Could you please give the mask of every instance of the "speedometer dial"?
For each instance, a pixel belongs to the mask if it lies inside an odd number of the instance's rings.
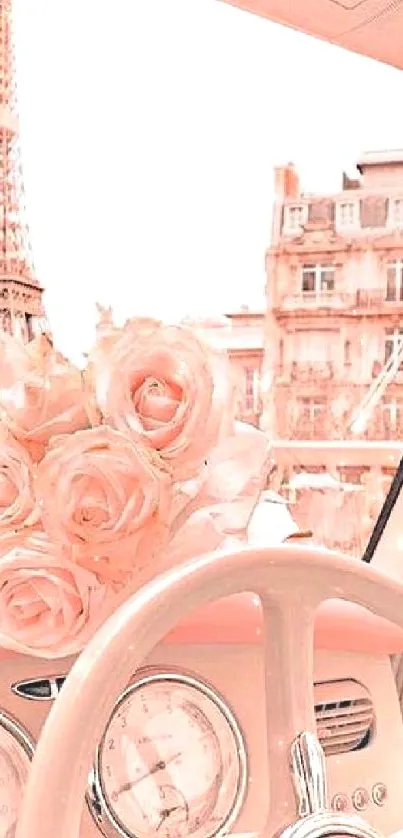
[[[33,752],[33,744],[28,735],[14,720],[0,712],[0,838],[14,838],[20,808]]]
[[[98,751],[94,775],[92,810],[105,834],[109,836],[123,835],[127,838],[189,838],[208,838],[229,829],[240,811],[246,787],[246,754],[240,729],[234,717],[222,700],[213,690],[190,677],[173,674],[150,674],[129,687],[117,703]]]

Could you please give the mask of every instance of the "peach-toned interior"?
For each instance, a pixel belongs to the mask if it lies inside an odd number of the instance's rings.
[[[403,632],[402,587],[362,563],[315,548],[292,545],[198,561],[173,571],[163,585],[157,580],[149,586],[148,593],[137,597],[135,607],[128,604],[119,615],[115,615],[83,654],[81,663],[63,688],[54,708],[59,710],[39,744],[34,800],[40,794],[45,755],[49,756],[45,785],[46,795],[40,833],[31,828],[39,811],[29,815],[30,838],[49,838],[55,825],[53,796],[58,788],[57,812],[61,810],[61,799],[69,801],[68,784],[55,779],[60,759],[75,772],[75,738],[92,748],[90,728],[98,736],[123,685],[139,677],[138,670],[188,673],[213,687],[229,704],[243,731],[249,760],[247,797],[231,834],[267,834],[267,819],[274,826],[284,822],[284,809],[269,804],[267,789],[273,781],[275,743],[272,731],[285,724],[288,738],[302,726],[310,725],[309,686],[313,679],[318,696],[334,682],[344,684],[352,679],[365,686],[371,696],[376,715],[376,732],[367,748],[327,757],[331,800],[344,800],[347,812],[354,814],[357,790],[364,789],[368,799],[361,814],[384,834],[390,835],[401,828],[400,783],[403,748],[403,732],[399,702],[389,656],[403,651]],[[67,675],[74,660],[52,662],[3,655],[0,706],[19,719],[37,741],[52,701],[37,702],[16,696],[10,688],[14,682],[36,677]],[[315,645],[313,675],[309,675],[309,614],[324,597],[332,600],[320,606],[315,618]],[[95,838],[100,834],[84,802],[80,807],[80,838]],[[263,599],[266,616],[264,622],[260,602],[255,594],[236,593],[244,588],[270,591],[269,600]],[[291,805],[285,776],[274,774],[280,784],[275,796]],[[382,783],[388,791],[382,806],[372,801],[371,790]],[[60,838],[75,837],[73,808],[71,831],[60,824]],[[27,821],[24,817],[16,838],[28,838]],[[282,619],[289,612],[292,621],[283,636]],[[280,612],[270,610],[272,601],[280,603]],[[335,600],[338,594],[359,604]],[[371,615],[364,607],[368,605],[379,617]],[[224,594],[234,594],[217,602],[213,601]],[[80,759],[87,759],[80,745]],[[187,610],[188,616],[174,624]],[[27,802],[32,805],[32,787]],[[85,783],[81,772],[81,793]]]

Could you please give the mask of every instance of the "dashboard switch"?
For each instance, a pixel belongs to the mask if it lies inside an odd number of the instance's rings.
[[[357,788],[354,792],[352,796],[352,801],[354,808],[358,811],[362,811],[366,809],[369,803],[370,798],[368,793],[366,789],[362,788]]]
[[[349,800],[346,794],[337,793],[333,798],[331,803],[331,807],[334,812],[344,812],[348,810],[349,806]]]
[[[376,805],[381,806],[385,804],[387,797],[387,786],[383,783],[378,783],[373,786],[372,793],[372,799]]]

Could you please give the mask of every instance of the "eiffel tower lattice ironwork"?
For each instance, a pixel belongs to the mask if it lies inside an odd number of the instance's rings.
[[[15,64],[12,24],[12,0],[0,0],[0,330],[6,331],[20,337],[24,342],[29,341],[38,331],[48,331],[42,297],[43,290],[35,277],[28,226],[25,220],[24,188],[20,156],[18,115],[16,89]]]

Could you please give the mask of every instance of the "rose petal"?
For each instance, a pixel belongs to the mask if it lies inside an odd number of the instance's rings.
[[[74,654],[80,651],[110,610],[109,600],[113,601],[114,593],[98,582],[95,575],[75,565],[66,558],[44,533],[39,531],[25,536],[16,536],[0,541],[0,646],[23,654],[52,659]]]
[[[72,557],[75,562],[93,570],[99,578],[120,582],[123,574],[129,574],[147,559],[151,564],[155,554],[167,540],[172,494],[172,482],[163,462],[156,453],[141,437],[129,439],[108,427],[102,426],[53,441],[49,451],[38,467],[35,489],[38,502],[41,506],[43,524],[53,541],[73,548]]]
[[[28,453],[10,434],[4,426],[0,431],[0,533],[9,532],[33,525],[39,520],[40,511],[36,503],[33,486],[34,478],[32,461]]]
[[[41,457],[50,439],[58,434],[69,433],[89,426],[89,397],[81,372],[55,351],[45,337],[41,336],[25,346],[12,336],[0,337],[0,418],[16,438],[25,445],[33,456]]]

